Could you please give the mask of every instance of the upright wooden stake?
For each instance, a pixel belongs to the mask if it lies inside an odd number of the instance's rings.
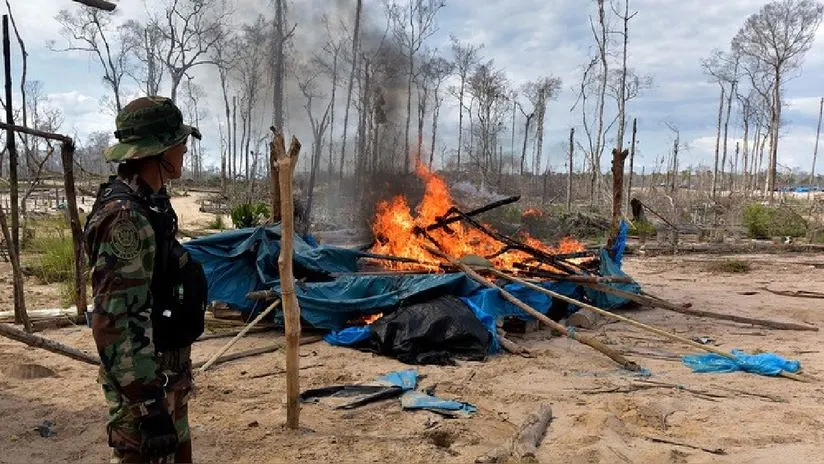
[[[74,174],[73,168],[75,145],[70,139],[61,144],[61,154],[64,176],[64,186],[66,194],[66,203],[72,236],[75,262],[75,302],[78,316],[84,316],[87,309],[85,267],[83,244],[83,237],[77,205]]]
[[[270,167],[278,172],[281,208],[281,248],[278,261],[281,283],[281,295],[284,311],[286,346],[287,408],[287,426],[291,429],[297,429],[299,425],[299,348],[300,332],[301,334],[300,310],[295,291],[292,263],[293,258],[294,214],[292,190],[294,171],[301,146],[298,140],[293,136],[288,155],[285,152],[283,133],[277,132],[270,147],[271,159],[278,161]]]
[[[15,133],[11,128],[7,128],[6,135],[6,146],[9,156],[10,207],[11,245],[18,257],[20,252],[19,231],[18,167],[18,159],[16,147],[16,138]],[[5,83],[6,124],[14,124],[13,117],[12,83],[9,26],[9,16],[4,14],[2,18],[3,40],[3,48]],[[22,278],[19,286],[15,284],[14,293],[15,323],[23,323],[24,295],[22,284]]]

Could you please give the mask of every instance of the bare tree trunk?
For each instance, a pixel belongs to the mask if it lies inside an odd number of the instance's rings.
[[[721,189],[724,189],[726,184],[725,181],[725,172],[724,170],[726,165],[728,141],[728,132],[729,122],[731,115],[732,101],[735,91],[735,82],[732,81],[730,91],[727,97],[726,120],[725,118],[724,126],[723,145],[720,178]]]
[[[238,175],[238,168],[237,135],[237,96],[233,96],[233,113],[232,130],[233,134],[231,139],[232,141],[232,163],[233,167],[232,174],[232,180],[236,179]]]
[[[629,14],[629,0],[625,0],[625,11],[623,19],[622,17],[624,27],[623,34],[622,65],[618,106],[618,124],[616,140],[616,147],[620,153],[623,149],[623,145],[626,122],[626,88],[627,66],[628,30],[628,23],[631,18]]]
[[[274,126],[277,131],[283,131],[283,111],[284,89],[284,74],[285,70],[284,61],[284,41],[285,37],[284,30],[284,9],[283,0],[276,0],[276,13],[274,45],[274,57],[275,63],[273,103],[274,121]],[[275,192],[279,192],[279,188],[276,188]]]
[[[569,143],[568,160],[568,176],[567,180],[566,203],[567,211],[571,211],[572,199],[572,188],[573,166],[574,142],[574,132],[575,130],[574,127],[570,129]]]
[[[75,302],[78,316],[85,316],[87,305],[86,291],[85,264],[83,248],[83,238],[77,206],[73,163],[75,150],[74,144],[70,142],[63,142],[61,148],[61,154],[64,176],[64,186],[66,194],[66,203],[72,236],[75,265]]]
[[[327,174],[330,182],[333,176],[333,145],[335,114],[335,106],[337,83],[337,75],[339,48],[335,48],[333,59],[332,84],[331,100],[330,131],[329,141],[328,164]]]
[[[712,179],[711,195],[714,200],[716,198],[717,186],[717,180],[719,168],[719,156],[721,133],[721,125],[723,112],[725,93],[725,87],[721,84],[721,89],[717,125],[717,131],[715,152],[714,159],[714,167]]]
[[[9,155],[10,206],[11,216],[11,240],[10,245],[14,250],[15,255],[19,257],[20,250],[19,229],[18,164],[18,156],[16,148],[15,132],[10,129],[6,131],[6,149]],[[3,50],[5,74],[5,88],[6,122],[14,125],[13,114],[11,64],[8,15],[3,15],[2,21],[3,35]],[[21,276],[21,286],[15,286],[14,304],[15,316],[15,323],[24,323],[24,296]]]
[[[678,157],[680,141],[680,136],[678,133],[675,140],[673,144],[673,154],[672,169],[671,188],[671,192],[675,192],[677,187],[678,165]]]
[[[465,90],[465,77],[461,76],[460,88],[459,93],[459,121],[458,136],[457,160],[457,165],[456,167],[459,174],[461,170],[461,154],[462,146],[463,124],[463,102]]]
[[[816,139],[813,156],[811,171],[809,180],[808,185],[808,198],[812,201],[812,188],[815,181],[815,168],[816,164],[819,141],[821,127],[822,121],[822,116],[824,113],[824,96],[820,100],[820,105],[818,122],[817,126]]]
[[[523,176],[524,174],[525,162],[527,145],[529,133],[529,128],[531,120],[535,114],[533,113],[528,114],[530,115],[526,115],[525,130],[523,142],[522,153],[520,163],[520,175]]]
[[[745,116],[743,119],[744,130],[743,139],[742,160],[743,162],[742,177],[742,184],[745,191],[745,196],[749,196],[748,188],[749,184],[748,165],[749,145],[749,117]]]
[[[625,207],[628,212],[630,207],[629,203],[632,197],[632,183],[634,175],[634,161],[636,145],[637,123],[637,118],[634,118],[633,121],[632,134],[632,138],[630,152],[630,160],[629,175],[627,185],[627,190]]]
[[[732,160],[732,166],[730,174],[730,188],[731,192],[735,191],[736,184],[736,180],[735,178],[737,174],[738,168],[738,163],[740,151],[740,142],[736,141],[734,160]]]
[[[767,179],[767,188],[769,191],[769,198],[771,202],[774,197],[774,193],[776,186],[777,164],[777,152],[780,135],[781,107],[781,73],[777,68],[775,71],[775,79],[773,93],[774,97],[772,116],[773,114],[772,142],[770,148],[770,162],[769,171]]]
[[[436,146],[436,141],[437,125],[439,116],[439,112],[441,104],[441,99],[436,89],[434,96],[435,99],[434,103],[432,119],[432,133],[430,149],[430,169],[432,169],[433,160]],[[443,165],[442,168],[446,168]]]
[[[612,248],[618,235],[620,221],[622,216],[623,190],[623,181],[625,166],[625,161],[629,154],[629,150],[618,151],[617,149],[613,149],[612,153],[613,157],[612,162],[613,189],[612,194],[612,221],[610,237],[607,243],[608,248]]]
[[[534,164],[534,171],[537,176],[540,172],[540,166],[542,155],[544,126],[544,122],[546,110],[546,104],[547,97],[545,89],[542,89],[541,97],[538,99],[539,107],[537,108],[536,135],[536,152]]]
[[[596,192],[596,186],[601,175],[601,158],[605,144],[604,113],[608,74],[607,45],[607,31],[604,7],[604,0],[597,0],[599,17],[599,22],[601,29],[601,34],[598,45],[602,72],[598,98],[598,127],[597,134],[596,151],[593,155],[594,162],[593,165],[594,172],[593,181],[593,189],[591,202],[595,200]]]
[[[345,110],[342,145],[341,150],[339,172],[339,181],[342,186],[347,136],[349,112],[351,103],[351,99],[354,81],[357,67],[357,63],[360,23],[362,7],[362,0],[357,0],[354,30],[352,44],[352,66],[348,84],[347,99]],[[408,120],[407,122],[407,137],[408,135]],[[407,149],[408,147],[408,139],[407,141]]]

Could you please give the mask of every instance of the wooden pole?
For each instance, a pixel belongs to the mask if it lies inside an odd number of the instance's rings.
[[[248,324],[236,335],[220,349],[205,363],[199,368],[198,372],[201,373],[208,369],[217,359],[225,353],[251,329],[267,315],[279,305],[280,301],[276,300],[253,320]]]
[[[66,203],[72,236],[75,264],[75,302],[78,316],[84,316],[87,310],[86,284],[83,242],[83,237],[77,205],[74,172],[74,157],[75,147],[73,141],[69,140],[63,142],[61,146],[61,155],[64,177],[64,185],[66,196]]]
[[[759,319],[736,315],[719,313],[694,309],[685,306],[677,305],[656,297],[640,295],[596,283],[585,282],[581,282],[581,284],[602,292],[611,294],[634,301],[640,304],[659,308],[681,313],[690,316],[711,318],[761,326],[781,330],[819,331],[818,327],[807,325],[787,322]]]
[[[428,251],[447,260],[454,266],[460,269],[468,276],[479,283],[485,286],[499,291],[500,295],[505,299],[532,316],[545,325],[559,332],[564,335],[592,348],[602,353],[626,369],[632,371],[641,371],[640,366],[624,357],[619,353],[604,345],[595,339],[575,331],[568,331],[565,327],[549,318],[545,315],[530,307],[502,288],[489,281],[465,264],[456,260],[444,252],[431,247],[425,247]],[[436,241],[427,235],[427,237],[437,245]]]
[[[662,330],[614,313],[607,311],[547,289],[542,287],[502,272],[494,268],[485,268],[490,272],[495,275],[504,279],[517,283],[534,290],[574,305],[590,310],[603,316],[617,320],[669,339],[706,351],[723,356],[727,358],[735,360],[735,356],[722,350],[709,345],[703,345],[688,339]],[[809,381],[800,375],[785,372],[781,372],[779,375],[795,380],[806,382]]]
[[[6,148],[9,154],[10,212],[11,240],[10,247],[14,248],[15,254],[19,257],[20,252],[19,231],[19,217],[18,156],[16,148],[16,138],[15,133],[12,129],[6,128]],[[12,87],[10,42],[9,27],[9,15],[3,15],[2,20],[5,91],[6,122],[13,125],[13,110]],[[21,277],[20,286],[14,285],[14,299],[15,323],[23,323],[24,295]]]
[[[95,357],[63,344],[37,335],[27,333],[7,324],[0,324],[0,335],[36,348],[41,348],[51,352],[93,365],[100,365],[99,359]]]
[[[281,297],[283,302],[286,343],[287,397],[287,426],[291,429],[297,429],[299,425],[299,345],[299,339],[301,331],[300,310],[295,292],[293,267],[294,208],[292,191],[294,171],[301,145],[296,137],[292,138],[289,153],[285,153],[283,133],[277,132],[271,146],[272,158],[277,160],[277,164],[270,167],[278,172],[281,208],[281,247],[278,261],[281,283]]]

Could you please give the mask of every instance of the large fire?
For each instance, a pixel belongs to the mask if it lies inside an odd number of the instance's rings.
[[[414,259],[425,264],[382,261],[383,267],[394,270],[421,270],[438,271],[442,260],[428,252],[425,247],[432,245],[427,239],[414,233],[414,227],[425,227],[435,222],[455,204],[443,178],[428,170],[423,164],[418,163],[417,173],[425,183],[425,192],[422,200],[416,208],[414,217],[405,196],[400,195],[378,204],[376,217],[372,227],[377,242],[370,251],[374,253]],[[477,229],[459,222],[454,222],[448,226],[451,232],[440,229],[431,231],[430,235],[438,241],[449,255],[459,259],[467,255],[494,256],[489,260],[500,269],[514,271],[513,264],[530,262],[531,256],[525,252],[512,250],[496,255],[505,245],[497,240]],[[583,245],[574,239],[564,238],[557,247],[551,247],[532,237],[525,235],[520,241],[549,254],[571,253],[585,250]],[[550,267],[545,266],[545,270],[554,270]]]

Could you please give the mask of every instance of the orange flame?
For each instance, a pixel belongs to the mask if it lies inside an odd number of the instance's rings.
[[[543,212],[541,210],[534,208],[529,208],[522,213],[522,218],[535,217],[539,217],[543,216]]]
[[[374,253],[414,259],[425,264],[382,261],[382,265],[390,270],[439,271],[442,260],[429,253],[424,247],[432,245],[427,239],[414,233],[415,226],[425,227],[435,222],[455,204],[444,179],[429,170],[420,162],[416,171],[425,183],[425,190],[422,200],[416,208],[414,218],[405,196],[400,195],[379,203],[372,229],[377,241],[370,251]],[[456,258],[460,258],[469,255],[489,256],[498,253],[505,245],[473,227],[468,227],[459,221],[448,225],[451,233],[443,229],[434,230],[429,233],[443,246],[446,253]],[[558,247],[553,248],[524,233],[523,242],[548,254],[556,254],[583,251],[585,247],[579,242],[570,238],[563,239]],[[500,269],[514,271],[513,264],[517,262],[528,262],[532,256],[524,252],[514,250],[494,256],[491,260],[494,265]],[[555,270],[549,266],[543,265],[544,270]]]

